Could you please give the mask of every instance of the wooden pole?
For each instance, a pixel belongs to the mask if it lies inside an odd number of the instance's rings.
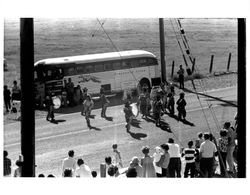
[[[160,18],[159,21],[159,25],[160,39],[160,43],[161,59],[161,76],[162,82],[164,82],[165,84],[166,78],[166,71],[165,56],[165,45],[164,30],[164,23],[163,18]]]
[[[246,178],[246,19],[244,18],[239,18],[238,21],[238,52],[238,154],[237,158],[238,164],[238,178]]]
[[[213,67],[213,63],[214,55],[211,55],[210,67],[209,72],[211,74]]]
[[[174,71],[175,61],[173,61],[172,64],[172,70],[171,77],[173,78]]]
[[[21,18],[20,21],[20,62],[21,84],[21,88],[22,92],[21,99],[21,152],[23,156],[22,177],[35,177],[35,123],[34,100],[34,41],[33,18]]]
[[[227,72],[229,72],[230,66],[231,57],[231,53],[229,53],[228,61],[227,68]]]

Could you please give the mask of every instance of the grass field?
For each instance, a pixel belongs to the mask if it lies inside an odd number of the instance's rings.
[[[157,18],[129,19],[100,19],[100,23],[104,23],[103,26],[113,43],[113,45],[99,24],[97,19],[83,18],[85,19],[46,19],[40,18],[34,20],[35,61],[46,58],[67,56],[116,51],[115,46],[119,50],[124,50],[141,49],[149,51],[155,54],[160,62],[159,26]],[[181,19],[182,25],[186,33],[192,52],[196,59],[196,63],[199,70],[202,74],[207,74],[209,69],[211,55],[214,55],[214,71],[226,71],[228,56],[232,52],[231,65],[230,70],[237,71],[237,19]],[[20,49],[19,30],[19,19],[5,19],[4,23],[4,56],[8,63],[8,67],[9,71],[4,73],[4,81],[7,85],[11,85],[14,79],[19,80]],[[176,40],[176,37],[169,19],[164,19],[166,54],[167,74],[170,75],[172,62],[174,59],[176,66],[184,64],[180,49]],[[177,25],[174,25],[174,26],[177,31]]]

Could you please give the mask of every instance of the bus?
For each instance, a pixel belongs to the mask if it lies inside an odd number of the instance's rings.
[[[94,95],[99,93],[102,86],[106,93],[114,93],[130,89],[135,89],[139,87],[145,86],[150,89],[152,86],[152,80],[159,79],[158,62],[156,56],[150,52],[142,50],[130,50],[128,51],[124,51],[94,54],[83,55],[66,57],[52,58],[40,60],[35,63],[34,68],[35,90],[35,96],[36,104],[41,105],[45,98],[46,93],[49,91],[55,95],[60,97],[69,77],[74,84],[74,88],[79,85],[82,90],[85,86],[88,90],[89,94]]]

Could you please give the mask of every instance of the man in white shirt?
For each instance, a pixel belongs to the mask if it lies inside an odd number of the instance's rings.
[[[180,156],[181,158],[180,148],[178,144],[174,143],[174,139],[173,138],[169,138],[167,145],[169,146],[169,150],[168,151],[170,155],[170,159],[168,167],[169,175],[171,177],[175,177],[175,176],[179,178],[181,177],[181,161]]]
[[[74,155],[74,151],[72,150],[71,149],[68,153],[68,157],[63,160],[62,167],[62,173],[64,173],[65,169],[71,169],[73,174],[74,175],[76,168],[76,162],[74,158],[73,159]]]
[[[89,167],[90,166],[85,165],[83,159],[78,159],[77,162],[78,166],[79,166],[76,171],[76,177],[81,177],[90,178],[92,177],[91,170]]]
[[[203,177],[207,177],[211,178],[213,175],[213,174],[214,156],[217,155],[217,150],[215,145],[212,141],[208,140],[210,139],[210,137],[209,133],[205,133],[204,136],[205,141],[201,144],[200,149],[200,166],[201,174]]]

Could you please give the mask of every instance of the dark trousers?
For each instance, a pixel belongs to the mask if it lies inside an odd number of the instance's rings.
[[[180,158],[170,158],[170,161],[168,166],[169,176],[170,177],[179,177],[180,179],[181,175],[181,162]]]
[[[108,105],[108,103],[106,103],[102,105],[101,116],[102,117],[106,117],[106,112]]]
[[[184,89],[184,75],[179,75],[179,85],[180,87],[178,88],[183,89]]]
[[[178,117],[180,121],[183,117],[184,120],[186,117],[186,110],[184,109],[178,109]]]
[[[7,113],[9,110],[10,108],[11,110],[11,104],[10,99],[4,99],[4,101]]]
[[[184,174],[184,178],[187,178],[188,176],[189,170],[190,172],[190,177],[193,178],[194,178],[195,172],[195,162],[191,163],[186,163]]]
[[[161,177],[167,177],[168,173],[167,174],[168,169],[164,168],[162,168],[162,172]]]
[[[224,176],[225,176],[226,162],[227,152],[220,152],[221,156],[221,158],[219,158],[220,167],[221,175]],[[223,165],[224,162],[224,167]]]
[[[48,110],[47,115],[46,119],[48,120],[51,119],[53,122],[54,118],[54,110],[53,106],[48,106],[47,110],[47,112]]]
[[[201,176],[204,177],[206,177],[211,178],[213,175],[213,170],[214,158],[201,158],[200,163]]]

